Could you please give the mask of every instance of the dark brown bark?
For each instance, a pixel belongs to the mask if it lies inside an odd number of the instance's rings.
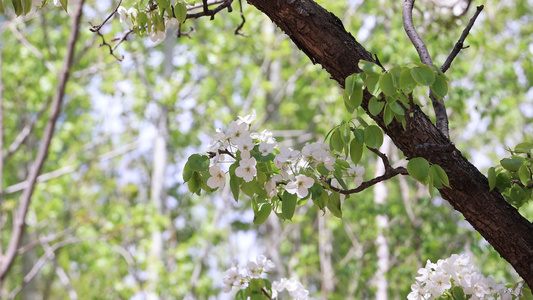
[[[531,288],[533,284],[533,224],[519,214],[517,210],[506,202],[498,191],[489,191],[488,181],[434,125],[417,106],[408,122],[407,131],[396,120],[386,127],[381,116],[375,117],[369,114],[403,152],[407,158],[423,157],[432,163],[440,165],[448,174],[451,188],[440,189],[442,197],[448,200],[455,209],[463,214],[465,218],[515,269]],[[360,59],[374,61],[371,54],[345,30],[340,20],[311,0],[247,0],[264,13],[287,34],[300,49],[308,55],[312,62],[321,64],[342,87],[348,75],[360,71],[357,65]],[[365,90],[363,108],[368,111],[368,101],[372,96]]]

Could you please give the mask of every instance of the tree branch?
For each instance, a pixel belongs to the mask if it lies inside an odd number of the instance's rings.
[[[48,153],[49,146],[52,138],[57,119],[61,110],[61,106],[65,91],[67,81],[69,76],[76,43],[78,36],[80,22],[84,0],[80,0],[72,18],[72,27],[67,46],[67,53],[64,60],[63,68],[59,76],[59,83],[52,104],[52,110],[41,141],[37,156],[30,170],[28,177],[28,186],[24,191],[21,197],[17,211],[13,214],[13,229],[9,243],[5,255],[1,257],[0,264],[0,282],[4,281],[15,259],[25,228],[25,220],[37,179]]]
[[[481,5],[476,7],[477,8],[476,12],[472,18],[470,20],[467,26],[463,31],[459,39],[452,50],[450,54],[443,65],[440,68],[443,73],[447,71],[451,65],[453,61],[460,51],[468,47],[463,47],[463,44],[470,31],[474,24],[477,18],[485,6]]]
[[[350,194],[358,193],[378,183],[389,179],[401,174],[402,175],[408,175],[407,169],[403,167],[393,168],[390,163],[386,155],[375,148],[371,148],[367,146],[367,149],[379,156],[383,162],[385,169],[385,171],[383,175],[376,177],[369,181],[364,182],[358,187],[354,189],[346,190],[340,189],[335,187],[331,185],[331,178],[322,178],[329,186],[333,191],[340,193],[345,195]]]
[[[430,55],[423,41],[418,34],[414,26],[412,16],[412,11],[415,0],[404,0],[402,8],[403,23],[405,31],[417,51],[422,63],[434,68]],[[444,103],[444,99],[436,99],[430,89],[430,98],[432,102],[436,117],[436,124],[438,129],[449,139],[448,117]]]

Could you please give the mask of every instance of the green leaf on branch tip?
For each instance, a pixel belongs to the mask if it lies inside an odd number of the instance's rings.
[[[325,167],[325,166],[323,162],[322,162],[317,165],[317,170],[321,175],[326,176],[331,172]]]
[[[331,149],[336,150],[334,151],[342,152],[343,148],[344,148],[344,144],[342,140],[341,134],[339,129],[337,128],[333,133],[331,136],[330,141],[330,145]]]
[[[376,97],[372,97],[369,101],[369,103],[368,107],[369,111],[372,115],[377,116],[382,110],[385,104],[383,101],[379,101]]]
[[[359,128],[358,128],[353,131],[355,139],[356,138],[362,145],[364,142],[364,130]]]
[[[384,111],[383,118],[385,126],[388,126],[392,121],[394,119],[394,115],[392,110],[390,106],[390,104],[387,104]]]
[[[533,143],[525,142],[518,144],[515,148],[515,152],[520,153],[526,153],[530,152],[533,148]]]
[[[396,102],[389,104],[392,111],[397,115],[404,116],[405,114],[405,112],[401,105],[400,105],[397,100]]]
[[[434,164],[430,167],[435,169],[443,185],[450,188],[449,179],[446,172],[438,165]]]
[[[174,12],[176,17],[178,21],[182,24],[185,22],[187,14],[187,8],[185,4],[183,3],[177,3],[174,8]]]
[[[418,84],[417,83],[411,74],[411,69],[407,68],[405,68],[400,74],[400,87],[403,92],[407,94],[410,94]]]
[[[527,194],[524,189],[524,188],[520,186],[517,184],[513,184],[509,192],[509,196],[510,196],[512,200],[511,204],[517,207],[521,207],[525,202],[527,199]]]
[[[355,107],[352,107],[350,101],[349,96],[344,91],[343,96],[344,104],[347,111],[351,114],[355,111]]]
[[[324,189],[321,184],[320,184],[317,182],[315,182],[311,188],[309,190],[312,200],[314,201],[318,199],[319,199],[322,194]]]
[[[350,157],[353,163],[356,164],[361,160],[364,148],[362,142],[361,144],[357,138],[355,139],[353,139],[350,144]]]
[[[448,91],[448,82],[444,77],[439,75],[440,76],[435,76],[435,80],[433,84],[431,86],[431,90],[436,97],[436,98],[441,99],[445,97],[447,95]]]
[[[500,163],[502,166],[504,168],[509,171],[515,172],[519,170],[523,163],[523,160],[520,158],[505,158],[501,160]]]
[[[66,12],[67,12],[67,8],[68,0],[60,0],[61,5],[62,7],[65,11]]]
[[[230,172],[229,170],[230,176],[230,188],[232,192],[234,198],[237,203],[238,201],[240,190],[240,181],[242,180],[235,175],[235,170],[238,166],[238,162],[234,162],[230,167]]]
[[[254,212],[254,218],[253,222],[255,225],[259,225],[265,222],[269,216],[272,210],[272,207],[270,203],[260,203],[259,206],[258,210]]]
[[[242,289],[238,291],[235,296],[235,300],[246,300],[248,299],[247,290],[248,289]]]
[[[31,10],[32,6],[32,0],[25,0],[23,1],[24,7],[24,14],[26,14]],[[2,1],[0,1],[0,2],[4,2]]]
[[[315,200],[316,199],[313,199],[313,203],[322,210],[325,211],[325,208],[328,202],[328,193],[324,191],[323,191],[320,196],[320,197]]]
[[[188,182],[188,187],[190,192],[194,194],[201,190],[202,180],[201,175],[197,172],[193,172],[193,173],[189,181]]]
[[[350,142],[351,138],[351,130],[350,123],[345,123],[340,127],[341,133],[341,138],[344,143],[344,144],[348,144]]]
[[[379,81],[381,77],[381,75],[379,74],[367,74],[367,77],[365,81],[365,85],[369,93],[375,96],[378,96],[380,92]]]
[[[209,165],[210,161],[209,157],[202,155],[196,154],[194,154],[189,157],[188,162],[187,162],[192,170],[195,171],[201,172],[209,169]]]
[[[383,142],[383,134],[381,130],[378,126],[374,125],[369,125],[371,126],[366,127],[364,131],[364,140],[366,145],[371,148],[379,149]]]
[[[511,187],[511,181],[508,174],[502,172],[496,175],[496,188],[497,188],[501,191],[503,191]]]
[[[13,4],[16,15],[19,16],[23,13],[22,1],[20,0],[12,0],[12,4]]]
[[[291,220],[294,214],[297,201],[297,195],[295,194],[291,194],[286,191],[283,193],[282,200],[282,211],[283,215],[286,219]]]
[[[365,72],[367,74],[380,74],[382,70],[376,63],[371,62],[364,60],[360,60],[358,64],[359,68]]]
[[[193,174],[193,170],[191,168],[189,164],[189,162],[187,162],[184,167],[183,174],[183,178],[184,182],[188,182],[191,178]]]
[[[330,196],[329,194],[327,205],[327,207],[333,214],[333,215],[339,218],[342,218],[342,214],[340,198],[340,194],[336,192],[332,192]]]
[[[411,69],[411,74],[414,79],[421,85],[427,86],[431,86],[434,83],[435,79],[435,74],[434,69],[428,66],[424,65],[423,66],[417,67]]]
[[[488,176],[489,186],[490,190],[488,191],[492,191],[495,188],[496,184],[496,176],[495,167],[490,167],[488,170]]]
[[[382,75],[379,81],[379,86],[380,88],[386,96],[392,96],[397,90],[395,86],[394,85],[392,75],[391,73],[384,73],[386,74]]]
[[[518,172],[520,180],[526,186],[531,179],[531,174],[528,166],[524,164],[524,165],[521,166]]]
[[[410,160],[409,161],[407,165],[407,170],[410,176],[417,180],[418,181],[424,184],[427,184],[430,169],[428,161],[424,158],[420,157],[417,157]]]

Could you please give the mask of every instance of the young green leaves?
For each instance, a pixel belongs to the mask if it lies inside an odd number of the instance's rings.
[[[445,186],[450,188],[448,176],[445,171],[440,166],[435,164],[431,164],[424,158],[420,157],[416,157],[409,160],[407,166],[407,170],[410,176],[425,185],[429,184],[433,186],[439,190]],[[430,187],[429,191],[431,196],[433,196],[434,192],[433,188]]]
[[[533,149],[533,143],[525,142],[517,145],[514,150],[508,149],[512,157],[502,159],[499,166],[489,168],[488,175],[489,186],[490,190],[497,188],[508,202],[518,208],[533,198],[533,194],[532,190],[533,184],[532,174],[533,160],[531,157],[531,152]]]
[[[369,100],[368,109],[370,114],[376,116],[383,112],[383,118],[385,125],[389,125],[395,118],[406,127],[405,113],[410,107],[409,96],[414,90],[418,86],[430,87],[435,96],[441,99],[448,93],[448,83],[449,79],[438,69],[433,68],[421,63],[412,63],[411,65],[399,67],[394,67],[384,72],[375,63],[362,60],[358,65],[364,72],[348,76],[345,81],[345,90],[343,94],[344,103],[347,110],[352,113],[359,107],[362,102],[363,90],[366,89],[374,96]]]

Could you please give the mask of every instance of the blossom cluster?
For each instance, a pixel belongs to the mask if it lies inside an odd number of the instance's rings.
[[[225,173],[218,165],[222,162],[227,162],[225,152],[234,158],[238,157],[237,153],[241,153],[238,162],[238,166],[235,170],[235,176],[241,178],[246,182],[251,182],[258,176],[257,160],[254,156],[267,156],[277,152],[272,161],[274,166],[280,173],[272,174],[264,184],[267,195],[271,198],[284,191],[294,195],[295,193],[300,199],[309,196],[309,190],[314,184],[317,177],[312,175],[311,169],[316,170],[319,164],[330,172],[336,171],[334,165],[337,161],[330,149],[329,145],[323,142],[306,143],[301,151],[286,147],[277,148],[276,141],[271,132],[265,129],[260,133],[250,132],[250,125],[256,118],[255,109],[252,114],[242,117],[230,123],[226,132],[217,129],[212,141],[207,148],[214,154],[213,164],[209,169],[210,177],[207,181],[207,185],[211,188],[223,188],[226,183]],[[345,171],[347,177],[352,178],[356,187],[363,183],[364,167],[357,167],[352,163],[345,162],[348,167]],[[334,178],[332,185],[338,188],[338,182]]]
[[[408,300],[426,300],[438,298],[446,292],[454,287],[460,287],[463,291],[465,295],[471,295],[471,299],[502,299],[500,300],[515,299],[520,294],[520,290],[508,290],[504,285],[496,284],[495,280],[491,277],[486,277],[480,273],[476,266],[471,261],[469,256],[465,254],[458,255],[454,254],[445,260],[438,260],[436,264],[428,260],[425,267],[418,270],[419,275],[416,279],[416,281],[411,287],[412,292],[407,297]]]
[[[249,285],[250,281],[258,278],[262,278],[262,275],[274,270],[275,264],[263,255],[259,255],[255,261],[250,261],[245,265],[230,267],[225,273],[223,279],[224,286],[223,291],[228,293],[235,287],[239,289],[246,289]],[[309,300],[309,293],[299,281],[293,278],[289,279],[283,278],[279,281],[274,281],[271,286],[272,294],[270,298],[275,299],[277,298],[278,294],[286,290],[293,299],[298,300]]]
[[[272,260],[268,259],[263,255],[261,255],[256,258],[256,261],[250,261],[245,265],[238,266],[234,266],[228,269],[225,273],[223,280],[224,285],[223,291],[227,293],[231,291],[233,287],[238,287],[236,288],[242,289],[247,287],[250,280],[256,278],[261,278],[262,274],[267,273],[275,268],[275,265]]]

